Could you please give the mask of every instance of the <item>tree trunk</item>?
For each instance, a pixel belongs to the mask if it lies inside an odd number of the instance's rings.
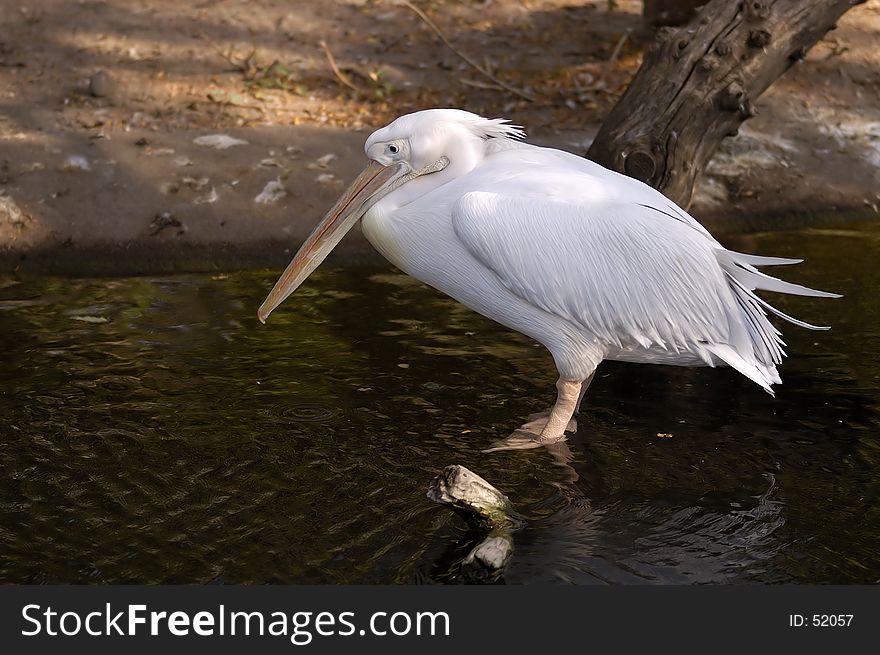
[[[663,28],[629,87],[606,119],[585,156],[603,165],[646,182],[686,208],[690,204],[695,181],[725,137],[735,135],[743,121],[755,114],[754,100],[829,31],[844,12],[866,0],[713,0],[701,8],[689,24],[679,29]]]

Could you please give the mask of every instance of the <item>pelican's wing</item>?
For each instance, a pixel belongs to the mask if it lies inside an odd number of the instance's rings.
[[[646,346],[655,343],[681,347],[702,341],[725,341],[729,335],[726,305],[730,292],[712,252],[712,242],[683,223],[667,218],[658,222],[654,210],[619,203],[585,204],[528,195],[513,196],[482,192],[465,193],[452,210],[455,233],[474,256],[497,274],[507,288],[528,302],[579,325],[602,340],[620,347],[628,340]]]
[[[678,222],[688,226],[716,244],[714,237],[695,219],[659,191],[638,180],[606,168],[590,160],[565,151],[514,142],[508,149],[507,156],[493,157],[490,161],[497,165],[494,175],[496,183],[515,182],[513,195],[526,195],[537,192],[576,203],[585,202],[589,204],[620,204],[630,206],[636,211],[646,210],[657,220]]]
[[[454,232],[476,259],[493,271],[509,290],[527,302],[582,327],[608,348],[654,348],[693,353],[712,366],[716,358],[723,360],[769,391],[769,384],[779,381],[774,366],[783,356],[778,332],[772,327],[751,289],[765,287],[757,276],[779,282],[756,271],[750,263],[789,263],[781,260],[762,262],[749,258],[740,269],[736,254],[722,248],[708,233],[645,204],[614,199],[597,202],[572,201],[531,194],[469,192],[452,207]]]

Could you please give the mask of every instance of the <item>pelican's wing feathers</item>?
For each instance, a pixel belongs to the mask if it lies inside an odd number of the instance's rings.
[[[579,325],[601,340],[620,348],[628,341],[646,346],[656,342],[684,348],[696,342],[725,341],[730,337],[726,305],[734,302],[722,271],[712,252],[712,243],[690,227],[669,219],[659,222],[653,210],[611,202],[589,205],[546,197],[504,195],[488,192],[469,192],[452,207],[454,232],[473,256],[499,276],[508,289],[530,303]]]
[[[492,185],[493,192],[475,190],[464,194],[452,207],[453,230],[467,250],[500,278],[505,287],[527,302],[578,325],[608,350],[657,349],[694,354],[710,365],[721,359],[766,389],[779,380],[775,367],[783,355],[780,334],[767,320],[764,308],[773,309],[752,292],[758,287],[803,295],[828,295],[761,274],[753,265],[788,264],[791,260],[743,255],[724,249],[702,226],[658,192],[627,177],[633,185],[626,193],[613,192],[589,174],[558,171],[534,171],[530,178],[514,176]],[[533,183],[547,175],[556,187],[568,189],[566,194],[546,194],[547,185]]]

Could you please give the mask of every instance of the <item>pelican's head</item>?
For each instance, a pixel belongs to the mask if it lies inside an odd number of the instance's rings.
[[[425,180],[436,175],[434,187],[473,168],[482,154],[482,141],[491,138],[520,138],[524,135],[521,129],[502,119],[487,119],[466,111],[451,109],[432,109],[401,116],[388,125],[374,132],[367,140],[364,148],[369,161],[368,165],[339,199],[302,245],[257,312],[261,323],[316,269],[343,237],[366,212],[388,194],[417,179]]]

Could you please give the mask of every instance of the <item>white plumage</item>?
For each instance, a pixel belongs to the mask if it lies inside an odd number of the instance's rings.
[[[760,289],[807,296],[836,297],[760,273],[754,266],[793,264],[801,261],[742,254],[725,249],[696,220],[653,188],[573,154],[520,142],[523,133],[516,127],[457,110],[430,110],[404,116],[370,136],[364,150],[389,179],[361,201],[362,229],[371,243],[396,266],[477,311],[544,344],[552,354],[560,374],[559,400],[538,440],[559,440],[579,397],[574,388],[585,388],[602,359],[683,365],[729,365],[768,391],[780,380],[776,367],[784,355],[780,334],[767,319],[767,310],[803,327],[820,329],[780,313],[753,292]],[[300,259],[298,280],[292,279],[291,266],[261,310],[262,319],[317,265],[313,257]]]

